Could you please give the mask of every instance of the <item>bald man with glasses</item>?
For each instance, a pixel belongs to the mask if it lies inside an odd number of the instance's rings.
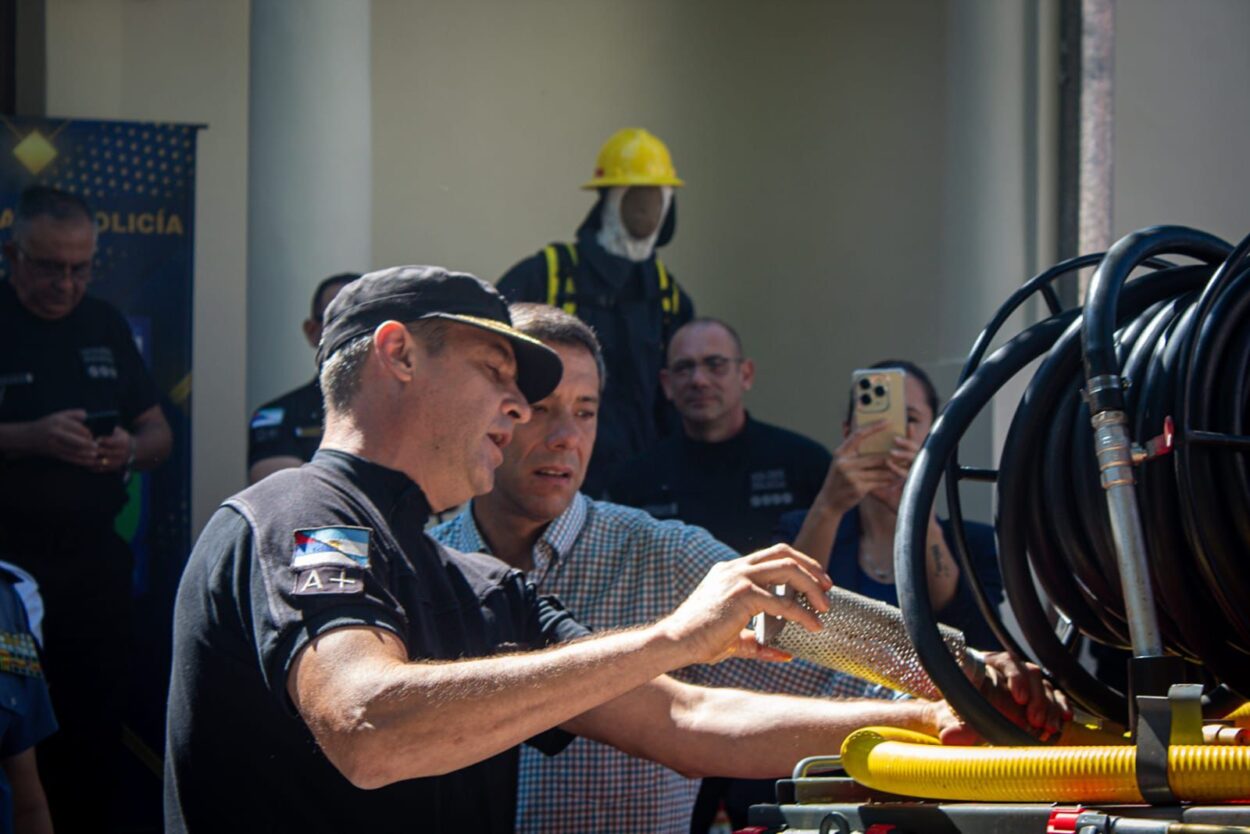
[[[81,198],[52,188],[32,186],[21,195],[10,240],[3,245],[9,280],[0,282],[0,558],[27,570],[38,581],[45,605],[45,666],[61,730],[40,749],[40,766],[57,830],[97,830],[114,793],[109,778],[120,755],[122,702],[129,631],[131,552],[113,526],[127,499],[128,472],[156,467],[171,451],[171,432],[158,404],[159,394],[136,348],[130,328],[118,310],[87,294],[96,248],[96,230],[92,212]]]
[[[809,507],[820,488],[832,456],[822,445],[794,432],[756,420],[747,413],[744,400],[755,379],[755,362],[743,356],[741,340],[733,327],[715,318],[698,318],[678,329],[670,342],[660,380],[665,395],[681,417],[681,433],[662,439],[657,445],[617,470],[609,486],[611,500],[640,508],[659,518],[673,518],[704,527],[741,554],[771,544],[776,521],[785,509]]]

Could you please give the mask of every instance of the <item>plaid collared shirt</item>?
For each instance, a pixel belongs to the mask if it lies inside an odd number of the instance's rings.
[[[569,507],[549,525],[534,547],[530,579],[543,594],[555,594],[580,623],[597,631],[641,624],[666,616],[688,597],[714,564],[739,555],[701,528],[670,520],[657,520],[639,509],[589,499],[579,493]],[[699,781],[685,778],[659,764],[635,758],[599,742],[578,738],[557,757],[548,757],[525,745],[521,750],[517,819],[518,834],[585,834],[592,831],[687,834]],[[711,666],[691,666],[673,676],[695,684],[829,697],[887,697],[892,693],[858,679],[800,661],[778,664],[733,659]],[[472,517],[472,503],[453,519],[429,531],[436,540],[461,551],[490,552]]]

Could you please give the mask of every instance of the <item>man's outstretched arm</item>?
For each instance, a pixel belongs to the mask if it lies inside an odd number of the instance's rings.
[[[866,726],[891,726],[925,733],[954,744],[970,744],[979,740],[945,702],[823,699],[694,686],[664,676],[571,720],[563,728],[612,745],[632,755],[657,761],[687,776],[719,776],[745,778],[773,778],[787,775],[801,758],[817,755],[837,755],[847,734]],[[1045,682],[1038,666],[1018,661],[1006,653],[989,654],[982,690],[1001,710],[1020,725],[1040,734],[1058,732],[1064,720],[1072,718],[1065,697]]]
[[[688,777],[718,776],[754,779],[787,777],[799,760],[812,755],[838,755],[845,737],[859,728],[876,725],[893,726],[934,735],[958,721],[943,702],[823,699],[694,686],[664,676],[586,713],[563,725],[568,731],[609,744],[637,757],[656,761]]]
[[[814,631],[820,628],[816,617],[790,600],[775,595],[770,588],[786,583],[821,601],[831,582],[814,561],[782,545],[716,566],[690,598],[671,615],[650,626],[599,636],[539,652],[452,662],[408,662],[406,648],[397,636],[379,629],[352,626],[321,634],[299,653],[286,679],[290,697],[331,762],[356,786],[369,789],[401,780],[450,772],[485,759],[621,695],[673,669],[732,656],[780,657],[780,653],[759,647],[744,626],[760,611],[793,620]]]

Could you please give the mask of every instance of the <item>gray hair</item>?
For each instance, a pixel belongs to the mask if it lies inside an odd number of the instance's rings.
[[[513,327],[523,333],[544,343],[585,348],[593,356],[599,375],[599,387],[601,394],[606,383],[606,366],[600,343],[593,329],[577,317],[553,306],[538,303],[520,302],[509,305]]]
[[[320,370],[319,381],[326,412],[340,413],[350,411],[352,403],[358,393],[365,364],[372,351],[373,333],[369,332],[352,339],[337,350],[324,362]],[[444,350],[449,322],[443,319],[430,318],[406,324],[408,330],[430,356],[436,356]]]
[[[94,233],[96,229],[94,217],[90,208],[84,199],[74,194],[55,188],[37,185],[26,188],[20,195],[12,229],[12,239],[16,241],[23,239],[31,223],[39,217],[46,216],[61,222],[80,220],[90,224]]]

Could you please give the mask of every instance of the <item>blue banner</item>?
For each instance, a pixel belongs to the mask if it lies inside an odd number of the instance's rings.
[[[162,406],[174,434],[171,458],[156,470],[136,476],[129,481],[130,501],[117,520],[118,531],[131,545],[135,558],[134,580],[136,641],[132,655],[131,748],[141,755],[160,749],[169,661],[172,601],[190,543],[190,409],[192,346],[193,231],[197,129],[195,125],[13,117],[0,117],[0,233],[7,237],[21,190],[33,184],[52,186],[82,196],[93,209],[99,231],[97,262],[88,292],[111,303],[128,318],[138,347],[163,395]]]

